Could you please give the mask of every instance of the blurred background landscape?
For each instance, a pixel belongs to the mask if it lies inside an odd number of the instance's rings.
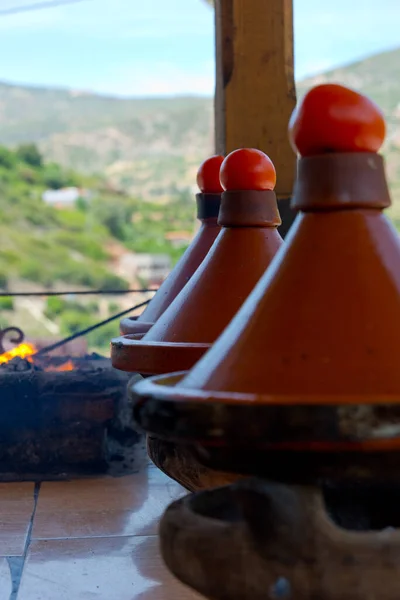
[[[194,197],[196,172],[201,161],[213,152],[213,102],[208,84],[190,94],[190,89],[158,94],[157,89],[145,96],[108,91],[89,92],[67,85],[46,84],[45,77],[34,84],[17,71],[13,80],[0,69],[0,159],[0,290],[21,291],[105,289],[112,290],[158,286],[190,242],[196,226]],[[341,67],[321,71],[316,63],[314,75],[298,80],[298,98],[316,82],[335,81],[353,87],[374,99],[384,111],[389,127],[384,149],[393,202],[390,214],[396,227],[400,228],[400,52],[399,48],[376,53]],[[28,298],[0,298],[0,326],[17,324],[31,336],[59,337],[73,333],[134,304],[142,297],[115,295],[102,297]],[[119,329],[115,322],[92,333],[88,339],[91,348],[106,351],[109,340]],[[212,9],[201,0],[186,0],[199,5],[212,25]]]

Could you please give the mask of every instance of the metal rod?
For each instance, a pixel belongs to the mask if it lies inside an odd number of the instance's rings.
[[[53,291],[31,292],[0,292],[0,297],[12,297],[45,296],[52,296],[75,295],[88,295],[107,294],[112,295],[117,294],[140,293],[147,293],[151,292],[155,293],[158,289],[130,289],[126,290],[96,290],[74,291]]]
[[[135,306],[121,312],[107,319],[87,328],[76,333],[62,340],[44,348],[40,350],[33,355],[37,357],[47,353],[54,350],[71,341],[75,339],[83,336],[93,331],[98,328],[111,322],[129,313],[134,310],[141,308],[148,304],[151,300],[147,300]]]

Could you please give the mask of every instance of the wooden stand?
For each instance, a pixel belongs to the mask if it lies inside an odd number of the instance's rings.
[[[309,600],[313,598],[321,600],[397,600],[400,596],[400,578],[396,575],[400,562],[400,530],[392,527],[398,525],[399,488],[387,490],[368,488],[357,494],[354,490],[322,490],[317,487],[279,485],[263,480],[246,480],[227,487],[199,493],[177,501],[168,508],[162,520],[160,530],[162,556],[168,567],[180,580],[212,600]]]

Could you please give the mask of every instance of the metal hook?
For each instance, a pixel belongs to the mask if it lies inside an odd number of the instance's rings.
[[[22,343],[25,337],[23,332],[20,328],[16,327],[8,327],[0,331],[0,354],[4,354],[7,350],[4,346],[4,341],[6,340],[6,336],[11,333],[11,337],[9,337],[9,341],[17,346]]]

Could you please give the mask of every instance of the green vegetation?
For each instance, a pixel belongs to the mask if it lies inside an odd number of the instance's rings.
[[[12,297],[0,297],[0,311],[9,311],[13,310],[14,306],[14,302]]]
[[[117,204],[114,198],[108,196],[95,199],[91,206],[91,213],[94,220],[102,224],[107,230],[108,234],[122,243],[128,249],[135,252],[156,254],[163,253],[170,255],[174,261],[182,254],[182,249],[175,249],[165,238],[165,233],[179,230],[192,231],[194,218],[194,204],[188,193],[175,196],[168,204],[163,205],[147,202],[142,202],[129,197],[120,197]]]
[[[65,288],[83,287],[110,290],[128,288],[128,283],[115,274],[108,248],[116,243],[121,254],[125,251],[168,254],[176,261],[182,253],[182,248],[176,249],[165,237],[168,232],[176,230],[192,230],[194,220],[194,203],[188,192],[179,192],[166,204],[147,203],[122,193],[111,192],[102,178],[82,175],[53,163],[47,163],[34,144],[25,144],[13,150],[0,146],[0,274],[0,289],[17,288],[22,280],[49,289],[59,283]],[[47,302],[44,316],[58,324],[61,334],[67,336],[102,320],[97,302],[71,301],[52,296]],[[55,189],[66,186],[90,187],[92,197],[78,199],[74,207],[62,210],[46,204],[42,198],[44,190]],[[95,331],[88,336],[89,343],[96,348],[104,349],[118,328],[116,322]],[[13,321],[13,299],[0,297],[1,326]],[[115,314],[121,309],[114,303],[109,304],[109,315]]]
[[[100,316],[98,303],[94,301],[83,303],[73,300],[67,300],[63,298],[55,297],[49,297],[44,315],[60,325],[60,331],[63,336],[68,336],[85,329],[95,324],[104,319],[104,316]],[[109,345],[110,339],[116,335],[118,326],[112,322],[91,332],[87,337],[90,346],[102,350],[106,352]],[[119,307],[110,303],[108,316],[118,313]]]
[[[2,217],[0,225],[0,287],[6,287],[9,278],[28,280],[49,288],[56,283],[106,289],[124,289],[128,284],[113,273],[110,267],[107,246],[112,240],[117,241],[129,251],[170,254],[176,260],[183,250],[176,250],[165,238],[166,233],[175,229],[192,229],[194,207],[187,195],[181,194],[167,204],[160,206],[134,199],[122,194],[115,195],[102,191],[103,181],[92,179],[89,183],[98,185],[92,200],[78,200],[75,209],[60,210],[46,204],[42,199],[43,192],[51,183],[54,189],[60,186],[85,186],[87,182],[83,176],[54,164],[45,162],[33,144],[18,147],[15,151],[0,146],[0,209]]]
[[[44,164],[40,154],[34,145],[20,147],[13,151],[0,147],[0,209],[2,217],[0,225],[1,246],[0,251],[0,274],[2,278],[2,286],[7,285],[8,278],[20,278],[48,286],[58,281],[92,286],[95,282],[103,284],[107,282],[110,276],[108,270],[102,266],[78,259],[72,256],[68,243],[62,236],[72,232],[74,228],[66,226],[62,213],[46,205],[42,199],[42,193],[47,188],[49,171],[53,172],[53,165]],[[77,178],[66,170],[64,177],[67,184],[74,184]],[[97,230],[96,234],[97,240],[101,234]]]

